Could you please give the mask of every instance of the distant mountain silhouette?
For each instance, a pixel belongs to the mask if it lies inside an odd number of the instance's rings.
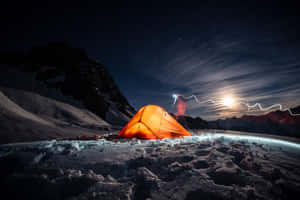
[[[253,116],[245,115],[240,118],[236,118],[236,117],[219,120],[208,122],[209,125],[208,128],[218,129],[235,130],[240,131],[257,132],[266,133],[285,136],[300,137],[300,116],[292,116],[286,111],[283,112],[279,111],[274,111],[264,115]],[[293,113],[299,113],[300,109],[300,106],[291,109]]]
[[[265,115],[255,116],[248,116],[246,115],[242,116],[242,119],[246,120],[255,121],[259,123],[264,123],[262,122],[270,121],[276,123],[278,123],[284,125],[290,125],[295,126],[300,124],[300,116],[293,116],[287,111],[281,112],[283,111],[273,111],[275,112],[271,112]],[[293,108],[292,111],[294,113],[300,113],[300,106]]]
[[[208,122],[199,117],[195,117],[195,118],[189,116],[185,116],[181,115],[177,116],[175,114],[171,114],[178,122],[186,128],[189,129],[204,129],[208,128]]]
[[[251,132],[265,133],[277,135],[297,137],[300,138],[300,116],[291,116],[287,111],[283,112],[279,111],[274,111],[267,114],[255,116],[245,115],[239,118],[235,117],[224,119],[220,119],[213,121],[206,121],[198,117],[194,118],[189,116],[173,116],[185,127],[189,129],[210,129],[231,130]],[[300,106],[291,109],[293,113],[300,113]]]

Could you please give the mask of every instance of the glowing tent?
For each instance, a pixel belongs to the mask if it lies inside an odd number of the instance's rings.
[[[154,105],[148,105],[141,108],[131,120],[119,133],[120,137],[131,138],[135,137],[142,139],[158,139],[178,137],[187,136],[191,136],[191,134],[183,127],[171,116],[162,108],[158,106]]]

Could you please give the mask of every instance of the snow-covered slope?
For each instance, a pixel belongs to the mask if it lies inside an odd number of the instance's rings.
[[[33,93],[15,89],[0,87],[0,143],[18,142],[57,138],[73,137],[83,135],[90,135],[101,134],[105,129],[109,129],[110,125],[99,117],[89,111],[84,109],[80,109],[68,104],[56,101],[52,99]]]
[[[80,109],[76,107],[69,104],[63,103],[31,92],[20,90],[8,88],[0,87],[0,90],[11,100],[26,110],[38,116],[42,119],[55,123],[60,124],[58,123],[79,125],[88,126],[109,126],[109,124],[96,115],[89,111],[83,108]]]

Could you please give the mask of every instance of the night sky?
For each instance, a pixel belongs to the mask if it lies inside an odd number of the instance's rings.
[[[76,3],[72,1],[66,3],[52,1],[47,4],[43,1],[33,3],[13,1],[8,5],[1,4],[0,13],[1,29],[0,46],[1,50],[28,49],[33,45],[47,44],[49,42],[63,41],[68,42],[74,47],[80,47],[86,49],[88,55],[105,65],[114,78],[122,92],[136,109],[148,104],[158,104],[170,112],[177,112],[173,103],[172,93],[176,93],[188,96],[194,94],[201,100],[214,99],[219,99],[229,95],[237,101],[242,100],[251,103],[258,102],[265,106],[280,103],[285,107],[292,107],[300,104],[300,27],[299,6],[285,2],[271,1],[263,3],[259,1],[239,2],[219,1],[202,1],[192,5],[182,0],[179,5],[173,2],[160,1],[156,3],[142,1],[138,4],[129,4],[125,2],[113,5],[103,5],[100,1]],[[209,104],[201,105],[190,99],[187,103],[187,115],[200,116],[206,119],[213,119],[246,114],[262,114],[262,112],[248,112],[245,107],[237,105],[231,108]]]

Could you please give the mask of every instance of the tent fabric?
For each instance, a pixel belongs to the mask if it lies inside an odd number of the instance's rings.
[[[191,134],[183,127],[170,115],[166,112],[163,108],[156,105],[148,105],[141,108],[136,114],[129,122],[119,133],[120,136],[126,138],[132,138],[134,137],[142,139],[158,139],[178,137],[187,136],[191,136]]]

